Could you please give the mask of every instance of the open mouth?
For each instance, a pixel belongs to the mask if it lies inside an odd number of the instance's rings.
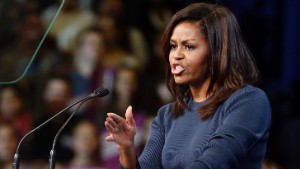
[[[177,75],[182,73],[185,69],[185,68],[180,65],[173,65],[171,69],[172,74]]]

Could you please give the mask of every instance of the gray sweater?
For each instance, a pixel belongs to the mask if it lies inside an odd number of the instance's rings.
[[[160,168],[171,169],[181,169],[185,168],[192,169],[260,169],[265,153],[271,119],[271,112],[269,102],[265,93],[261,90],[250,85],[246,86],[232,94],[224,103],[220,105],[212,117],[207,120],[201,120],[197,109],[202,106],[206,102],[195,102],[190,98],[188,102],[189,109],[184,110],[184,114],[176,119],[173,118],[171,110],[174,103],[167,104],[160,109],[157,116],[152,122],[150,131],[148,141],[142,154],[138,160],[137,168],[148,169],[156,169]]]

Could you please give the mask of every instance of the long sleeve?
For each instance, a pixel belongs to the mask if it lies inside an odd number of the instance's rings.
[[[138,158],[137,162],[136,169],[156,169],[163,168],[161,160],[161,156],[163,147],[165,142],[165,137],[164,139],[165,134],[163,122],[164,114],[167,110],[165,110],[169,107],[165,106],[158,111],[158,116],[155,117],[152,122],[151,125],[148,137],[148,140],[143,151],[142,155]],[[121,165],[119,169],[124,169]]]
[[[209,141],[203,149],[203,155],[188,167],[188,169],[194,169],[198,168],[205,169],[211,169],[220,168],[224,169],[245,168],[257,169],[261,163],[257,165],[258,160],[261,161],[265,152],[266,146],[266,142],[271,121],[271,112],[267,97],[262,91],[256,89],[250,88],[235,97],[232,97],[224,107],[224,117],[223,124],[218,127],[213,135],[209,139]],[[247,164],[243,162],[248,161]]]
[[[269,103],[267,97],[263,91],[247,84],[246,86],[232,94],[225,102],[220,105],[212,117],[203,121],[199,115],[198,109],[208,101],[200,102],[195,102],[190,98],[188,104],[189,108],[184,110],[183,115],[177,118],[173,117],[171,112],[173,104],[169,104],[164,106],[159,110],[158,114],[152,123],[147,143],[142,154],[138,160],[137,169],[185,168],[186,169],[260,169],[265,153],[271,119],[271,112]]]
[[[162,157],[162,151],[165,141],[165,129],[162,121],[163,119],[163,114],[165,107],[159,110],[159,114],[152,122],[148,138],[149,138],[143,152],[138,161],[142,169],[154,169],[163,168],[161,159],[162,161],[161,155]]]

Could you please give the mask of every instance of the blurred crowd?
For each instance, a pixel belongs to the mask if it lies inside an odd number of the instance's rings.
[[[117,148],[113,145],[104,141],[104,137],[108,135],[103,127],[107,112],[114,112],[123,116],[127,107],[132,104],[138,128],[136,139],[136,148],[138,152],[142,151],[148,131],[148,125],[158,109],[163,104],[170,101],[171,97],[164,84],[164,67],[160,58],[160,36],[172,14],[172,10],[167,2],[161,1],[137,2],[133,1],[129,3],[122,0],[87,0],[83,1],[75,0],[66,0],[62,10],[45,40],[24,79],[13,85],[1,85],[0,90],[0,144],[2,148],[0,155],[0,169],[11,168],[12,160],[18,142],[26,133],[69,105],[87,96],[99,87],[110,89],[110,94],[104,98],[90,100],[84,104],[63,131],[57,142],[56,151],[56,168],[63,168],[72,169],[79,168],[83,169],[118,168],[118,157]],[[1,18],[1,23],[6,24],[1,29],[0,61],[1,69],[0,73],[1,81],[9,81],[17,79],[24,71],[57,11],[62,1],[47,1],[25,0],[24,1],[6,2],[1,4],[1,9],[6,16]],[[26,139],[20,148],[21,160],[21,168],[47,168],[49,155],[55,134],[75,109],[74,107],[56,118],[47,125]],[[133,9],[140,9],[140,11],[133,11]],[[143,15],[136,14],[143,11]]]
[[[147,136],[149,124],[159,108],[172,99],[164,83],[164,64],[160,57],[160,40],[162,32],[174,12],[189,3],[197,1],[187,0],[147,0],[143,1],[135,0],[66,0],[62,10],[31,65],[24,79],[13,85],[0,85],[0,169],[11,168],[13,157],[19,140],[28,132],[69,105],[85,97],[101,86],[110,90],[110,94],[104,98],[91,100],[85,103],[63,131],[56,146],[56,168],[75,169],[111,169],[118,168],[118,157],[117,148],[112,144],[105,142],[104,138],[107,134],[104,127],[104,123],[107,112],[114,112],[123,116],[128,105],[132,105],[138,129],[136,137],[136,151],[141,153]],[[0,33],[0,81],[11,81],[17,79],[25,70],[42,38],[58,9],[61,1],[55,0],[17,0],[0,2],[0,18],[1,22]],[[28,138],[20,148],[21,160],[20,169],[42,169],[48,167],[48,160],[54,136],[69,116],[76,109],[70,109]],[[270,136],[271,139],[263,169],[284,168],[288,162],[277,155],[283,152],[290,153],[287,148],[277,146],[286,143],[286,138],[293,138],[293,134],[300,128],[296,121],[285,127],[280,126],[278,103],[292,107],[291,102],[279,100],[286,94],[279,95],[267,87],[268,83],[264,83],[263,87],[269,95],[274,112],[274,126]],[[268,58],[257,58],[263,76],[267,81],[275,77],[272,73],[269,77],[266,67],[260,66],[269,61]],[[241,26],[243,31],[243,22]]]

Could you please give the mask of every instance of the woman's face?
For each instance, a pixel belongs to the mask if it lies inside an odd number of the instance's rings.
[[[103,43],[102,35],[100,33],[94,32],[88,32],[83,35],[83,36],[79,47],[77,53],[78,51],[79,56],[81,56],[83,60],[79,60],[81,61],[85,61],[86,60],[94,62],[96,62],[99,58],[103,53],[104,48]]]
[[[83,122],[77,127],[74,133],[73,140],[73,146],[74,150],[77,155],[83,156],[87,158],[90,158],[95,152],[99,151],[98,149],[99,141],[97,132],[94,126],[91,124],[87,122]]]
[[[12,158],[17,146],[17,139],[12,128],[7,126],[2,126],[0,129],[0,161],[9,162],[13,159]]]
[[[199,23],[195,23],[186,21],[183,21],[176,26],[173,31],[172,35],[170,39],[170,45],[171,47],[169,55],[169,60],[171,68],[171,73],[172,73],[177,84],[188,84],[191,86],[197,86],[201,85],[206,80],[207,66],[208,47],[206,39],[204,35],[200,32]]]
[[[51,79],[47,84],[46,88],[44,92],[44,99],[45,101],[48,105],[51,110],[49,111],[52,113],[60,111],[61,109],[67,105],[70,100],[70,86],[64,81],[60,79]]]
[[[127,99],[129,99],[129,101],[136,92],[138,87],[136,74],[133,70],[127,69],[120,69],[117,74],[116,79],[116,91],[120,98]]]
[[[21,99],[19,98],[18,97],[13,89],[11,89],[7,88],[2,91],[0,95],[0,113],[1,111],[3,115],[7,117],[11,117],[15,115],[20,111],[21,111],[22,103]]]

